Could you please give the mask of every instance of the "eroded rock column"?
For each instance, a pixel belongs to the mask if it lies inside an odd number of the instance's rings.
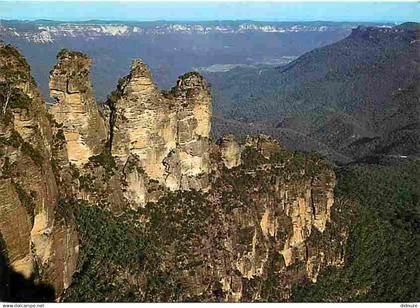
[[[132,65],[130,74],[121,80],[116,91],[112,94],[109,101],[111,112],[111,152],[118,162],[120,166],[124,166],[128,190],[131,190],[132,199],[139,200],[146,200],[144,187],[145,177],[157,181],[162,185],[170,190],[186,189],[206,189],[208,185],[207,175],[209,168],[209,159],[208,155],[211,112],[211,98],[204,79],[197,73],[189,73],[180,77],[175,87],[169,92],[159,90],[154,83],[149,68],[140,60],[135,60]],[[144,176],[139,172],[139,168],[144,169]]]
[[[115,122],[113,127],[112,148],[112,155],[122,164],[126,164],[130,156],[136,157],[139,161],[141,166],[148,176],[159,181],[163,182],[165,177],[165,167],[162,162],[168,154],[176,145],[176,112],[171,101],[164,97],[160,91],[153,82],[149,68],[140,60],[135,60],[132,65],[130,73],[122,82],[119,86],[119,98],[115,105]]]
[[[177,125],[177,151],[180,162],[180,171],[181,175],[180,184],[180,189],[208,189],[208,182],[207,175],[209,171],[209,150],[210,142],[209,137],[211,126],[211,118],[212,114],[211,97],[206,83],[203,77],[197,73],[192,72],[184,75],[179,78],[176,87],[172,90],[176,98],[178,111],[177,116],[178,120]]]
[[[90,74],[90,70],[92,62],[87,56],[79,52],[62,51],[57,55],[58,61],[51,73],[50,78],[50,96],[56,99],[57,103],[53,106],[49,110],[56,122],[62,125],[67,145],[69,161],[77,165],[81,165],[87,162],[89,157],[96,155],[102,152],[106,143],[107,133],[105,124],[100,114],[94,98],[91,82]]]

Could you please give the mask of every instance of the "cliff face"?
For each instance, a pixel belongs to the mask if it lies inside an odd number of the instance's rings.
[[[198,73],[187,73],[179,78],[176,86],[172,89],[171,93],[174,97],[177,109],[177,145],[173,152],[178,155],[179,161],[174,164],[179,164],[179,173],[171,174],[169,170],[169,175],[177,179],[178,185],[181,189],[189,189],[204,190],[208,189],[207,174],[209,171],[209,157],[208,153],[210,144],[209,137],[211,126],[211,97],[205,81]],[[172,161],[168,168],[175,167]]]
[[[262,155],[259,148],[253,145],[240,145],[241,165],[228,169],[220,158],[225,147],[211,147],[212,169],[209,175],[211,189],[206,193],[195,191],[170,192],[156,203],[149,203],[134,213],[120,217],[122,221],[139,227],[135,231],[144,241],[140,263],[141,271],[137,272],[135,260],[127,267],[117,271],[118,281],[126,281],[105,294],[91,294],[92,298],[103,301],[104,296],[119,300],[134,292],[134,300],[143,301],[288,301],[293,283],[308,279],[316,282],[319,271],[328,265],[340,266],[343,261],[342,245],[346,237],[346,229],[336,226],[333,235],[328,231],[334,223],[330,221],[330,212],[333,205],[333,190],[336,182],[334,172],[322,159],[281,151],[274,142],[270,151],[263,151],[267,158]],[[77,300],[84,289],[76,284],[68,300]],[[254,140],[268,145],[268,141],[263,136]],[[83,281],[92,279],[82,275],[79,279]]]
[[[26,276],[53,285],[57,298],[72,284],[74,273],[79,272],[68,294],[86,294],[73,300],[88,300],[85,285],[101,279],[111,279],[105,283],[119,286],[115,296],[95,299],[123,298],[124,291],[137,296],[132,300],[189,300],[194,299],[236,301],[267,300],[288,300],[292,283],[305,278],[315,281],[320,269],[327,265],[341,265],[343,255],[340,244],[328,249],[312,239],[318,238],[325,242],[331,236],[338,243],[345,241],[346,232],[342,230],[336,234],[327,236],[334,199],[335,174],[322,159],[283,151],[279,143],[267,136],[249,137],[244,144],[238,144],[232,135],[222,138],[218,145],[210,143],[211,99],[205,80],[197,73],[188,73],[180,77],[175,87],[168,92],[157,89],[146,65],[138,60],[134,61],[129,75],[120,80],[118,87],[108,98],[108,108],[101,114],[93,98],[89,73],[91,61],[87,56],[77,52],[61,51],[50,77],[51,94],[57,101],[47,113],[42,99],[30,75],[29,66],[13,47],[0,44],[0,233],[11,268]],[[130,252],[121,257],[108,243],[98,244],[101,237],[118,238],[123,233],[131,245],[145,247],[132,261]],[[89,222],[84,215],[84,205],[114,219],[123,219],[122,225],[108,224],[109,228],[98,228],[99,216],[92,219],[94,225],[88,235],[83,233]],[[110,256],[104,271],[101,261],[89,259],[105,254]],[[169,282],[165,287],[155,287],[159,278]],[[85,254],[79,258],[79,249]],[[143,242],[136,242],[139,235]],[[98,270],[104,277],[98,278]]]
[[[317,158],[292,156],[285,151],[281,151],[278,143],[264,135],[256,138],[249,138],[245,144],[241,146],[240,164],[228,171],[224,168],[220,175],[211,178],[213,187],[219,197],[209,207],[216,210],[209,216],[224,224],[210,224],[204,227],[218,230],[203,232],[215,246],[218,240],[223,248],[211,250],[218,252],[210,257],[202,255],[206,262],[211,264],[212,274],[221,284],[222,298],[227,301],[260,301],[287,300],[290,295],[290,288],[292,284],[305,278],[316,281],[319,270],[328,264],[339,265],[343,262],[343,253],[338,249],[332,249],[327,253],[319,242],[315,249],[311,249],[310,244],[313,234],[322,238],[327,225],[330,221],[331,208],[334,202],[333,190],[336,183],[335,176],[329,166]],[[219,149],[221,154],[226,153],[226,142],[222,142]],[[228,137],[230,148],[236,148],[235,141]],[[345,232],[335,238],[341,242],[346,236]],[[201,288],[195,296],[202,296],[206,292]],[[202,253],[200,245],[193,250]],[[225,165],[228,169],[231,165],[224,160]],[[234,154],[234,163],[239,160]],[[209,276],[208,271],[203,277]]]
[[[220,143],[220,147],[221,157],[223,161],[223,162],[228,169],[230,169],[239,165],[240,165],[241,161],[240,156],[241,158],[241,149],[239,145],[236,141],[234,135],[230,134],[221,138]]]
[[[53,116],[54,120],[62,126],[67,146],[68,155],[70,162],[79,165],[87,163],[89,157],[99,154],[103,150],[107,136],[105,124],[99,113],[98,107],[94,98],[91,82],[90,74],[91,60],[82,53],[63,51],[57,56],[58,62],[50,74],[50,96],[56,99],[57,103],[53,105],[49,111]]]
[[[37,279],[43,280],[53,285],[58,296],[71,282],[71,278],[78,259],[77,235],[73,221],[69,219],[63,223],[61,215],[58,211],[60,195],[60,184],[54,171],[53,146],[56,137],[46,111],[44,103],[30,74],[30,68],[26,62],[13,47],[0,43],[0,96],[2,109],[0,119],[0,205],[0,229],[5,245],[9,261],[13,269],[28,278],[33,276]],[[61,274],[48,275],[52,272]]]
[[[163,186],[171,190],[208,189],[207,175],[209,168],[209,159],[208,155],[211,111],[211,98],[205,82],[201,76],[195,73],[190,73],[180,77],[176,86],[169,92],[162,92],[154,85],[149,68],[142,62],[137,60],[133,62],[130,74],[121,80],[118,89],[110,96],[111,116],[111,130],[110,135],[112,155],[116,158],[119,166],[133,165],[144,170],[145,176],[152,180],[156,180]],[[146,195],[144,185],[146,179],[137,173],[133,174],[129,172],[127,178],[127,183],[133,199],[144,204],[146,200],[151,200]]]

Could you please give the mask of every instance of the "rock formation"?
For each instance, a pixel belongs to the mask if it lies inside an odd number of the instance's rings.
[[[174,281],[183,291],[176,300],[185,301],[195,300],[212,301],[286,301],[290,295],[292,284],[303,279],[315,281],[320,270],[327,265],[340,265],[343,261],[343,255],[339,245],[334,246],[325,232],[326,225],[330,220],[330,211],[333,204],[333,190],[336,183],[334,172],[323,161],[276,150],[267,158],[260,154],[259,144],[264,144],[266,148],[278,148],[278,144],[262,136],[254,138],[255,143],[241,146],[241,164],[227,171],[217,156],[212,164],[218,164],[223,173],[212,172],[210,176],[212,188],[205,196],[198,193],[178,194],[163,198],[158,206],[150,205],[140,212],[145,230],[143,235],[153,241],[161,261],[148,270],[148,275],[156,276],[155,267],[172,274],[166,280]],[[347,231],[343,230],[333,238],[338,242],[345,240]],[[147,301],[166,293],[157,291],[142,300]],[[219,147],[220,152],[225,151],[227,143],[233,140],[229,137]],[[147,284],[139,284],[138,289],[147,289]],[[299,168],[297,164],[302,160],[303,164]]]
[[[9,261],[13,269],[27,277],[34,276],[51,284],[54,288],[58,296],[70,283],[78,258],[78,245],[76,228],[71,217],[64,219],[59,210],[59,204],[61,185],[54,168],[53,147],[56,137],[46,111],[45,105],[31,76],[29,66],[14,47],[0,43],[0,101],[1,105],[0,128],[0,230]]]
[[[171,190],[208,189],[207,175],[209,168],[209,159],[208,155],[211,113],[211,98],[204,79],[196,73],[189,73],[180,77],[175,87],[169,92],[160,91],[153,82],[150,71],[142,61],[136,59],[132,65],[130,74],[121,80],[117,90],[111,96],[109,102],[111,110],[111,153],[116,159],[119,165],[124,166],[129,162],[144,170],[146,176]],[[126,178],[130,187],[138,187],[133,190],[137,191],[136,199],[140,201],[146,200],[143,187],[144,178],[137,173]]]
[[[220,143],[220,145],[221,157],[226,167],[229,169],[240,165],[241,161],[241,156],[240,158],[241,150],[241,149],[239,145],[236,141],[234,135],[230,134],[225,136],[221,138]]]
[[[104,148],[107,134],[104,121],[100,115],[92,90],[90,74],[91,60],[84,54],[77,52],[71,52],[64,50],[57,56],[58,62],[50,74],[50,95],[56,99],[57,103],[53,105],[49,111],[56,122],[63,126],[63,130],[67,145],[69,160],[76,165],[80,165],[88,162],[89,157],[100,154]]]
[[[218,145],[210,143],[211,99],[205,80],[197,73],[188,73],[180,77],[175,87],[168,91],[161,91],[154,85],[149,68],[139,60],[134,61],[129,75],[121,79],[117,88],[108,99],[108,110],[101,114],[94,99],[89,73],[91,61],[87,56],[77,52],[61,51],[50,77],[51,94],[57,101],[48,114],[25,61],[13,47],[0,44],[0,245],[11,267],[17,272],[53,286],[58,300],[71,285],[77,269],[84,266],[100,266],[101,262],[79,258],[79,251],[112,255],[105,271],[119,288],[117,293],[137,294],[135,300],[219,300],[230,301],[287,300],[293,283],[305,278],[315,281],[320,270],[327,265],[340,265],[344,257],[341,248],[347,233],[342,229],[334,235],[335,246],[326,249],[324,244],[333,236],[328,234],[334,198],[335,175],[330,166],[319,158],[283,151],[277,141],[267,136],[249,137],[241,146],[231,135],[223,137]],[[132,227],[141,235],[142,243],[135,241],[130,245],[148,245],[133,261],[133,268],[126,262],[129,255],[108,247],[95,247],[95,241],[86,241],[86,234],[78,233],[87,222],[80,210],[83,205],[115,218],[124,219],[121,230],[118,224],[110,224],[110,229],[99,229],[95,216],[93,232],[131,235]],[[96,277],[85,276],[97,271],[79,271],[73,294],[85,294],[85,289],[78,293],[80,280],[95,283]],[[161,280],[165,281],[166,286],[155,285]]]

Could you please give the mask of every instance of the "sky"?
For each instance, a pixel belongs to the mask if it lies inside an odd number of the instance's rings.
[[[114,2],[108,1],[88,1],[84,0],[74,1],[22,1],[0,0],[0,19],[10,19],[29,20],[44,19],[64,21],[81,21],[94,19],[103,20],[142,21],[165,20],[187,21],[220,20],[288,21],[339,21],[392,22],[399,23],[409,21],[415,21],[420,22],[420,3],[416,2],[284,2],[265,2],[261,1],[253,2],[224,2],[220,1],[214,2],[197,1],[193,2],[178,2],[174,1],[166,2],[145,2],[123,1]]]

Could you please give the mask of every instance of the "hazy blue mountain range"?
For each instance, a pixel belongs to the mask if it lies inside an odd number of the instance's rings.
[[[68,23],[42,20],[31,22],[1,20],[0,25],[0,38],[8,43],[15,44],[28,60],[32,68],[35,77],[44,95],[48,100],[48,73],[55,61],[55,57],[59,50],[63,48],[85,52],[94,59],[93,72],[95,89],[98,99],[104,99],[116,84],[118,79],[123,76],[134,58],[141,58],[150,66],[158,85],[165,87],[171,86],[178,76],[187,71],[199,68],[205,70],[208,66],[217,65],[235,67],[235,65],[255,65],[266,64],[274,66],[290,61],[308,51],[335,42],[347,36],[358,23],[312,22],[270,22],[236,21],[180,22],[125,22],[93,21]]]
[[[369,155],[397,155],[406,156],[419,154],[419,121],[420,117],[419,104],[419,72],[420,50],[418,24],[408,23],[393,28],[357,27],[348,37],[331,45],[316,49],[303,55],[287,65],[274,68],[238,68],[226,73],[210,73],[206,76],[213,84],[216,109],[228,119],[247,123],[248,127],[265,129],[281,136],[286,131],[301,135],[313,141],[317,141],[333,150],[330,154],[337,152],[351,160]]]

